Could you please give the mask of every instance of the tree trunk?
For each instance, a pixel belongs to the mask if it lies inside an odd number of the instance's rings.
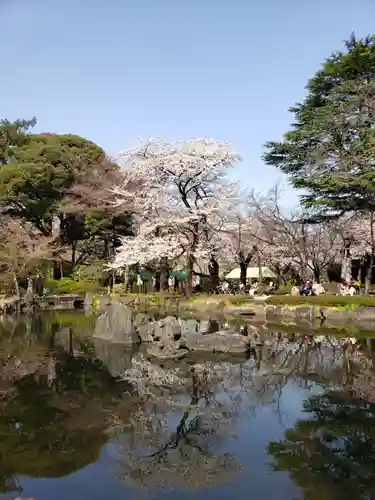
[[[375,213],[371,212],[370,217],[370,223],[371,245],[371,253],[370,258],[369,267],[367,271],[365,282],[365,295],[367,296],[369,295],[371,280],[372,282],[372,275],[374,264],[375,244],[374,223],[374,214]]]
[[[247,254],[246,259],[242,251],[238,251],[238,261],[240,269],[240,281],[246,288],[247,282],[247,268],[252,260],[253,256],[257,251],[257,246],[256,248],[255,244],[251,252]]]
[[[368,269],[366,274],[365,283],[365,295],[367,296],[369,295],[371,282],[373,266],[374,266],[374,251],[372,251],[370,258]]]
[[[210,284],[211,290],[213,290],[218,287],[220,282],[219,275],[219,265],[215,257],[216,256],[211,256],[210,261],[209,268],[210,280]]]
[[[239,262],[240,272],[240,280],[243,285],[246,286],[247,282],[247,264],[246,260],[242,260]]]
[[[20,298],[20,292],[19,285],[17,277],[15,273],[13,273],[13,279],[15,290],[15,291],[17,298]]]
[[[345,280],[346,282],[350,281],[352,273],[351,266],[351,259],[349,253],[349,246],[345,245],[343,258],[342,262],[341,273],[341,279]]]
[[[168,289],[168,276],[169,268],[168,261],[167,257],[162,257],[160,260],[160,276],[159,281],[160,279],[159,289],[163,291],[167,291]]]
[[[193,289],[193,280],[194,260],[194,256],[190,253],[189,252],[187,263],[187,274],[186,293],[188,295],[190,295]]]
[[[313,268],[314,276],[314,281],[318,283],[320,282],[321,274],[321,270],[319,265],[315,264],[314,264]]]
[[[193,228],[192,235],[192,239],[191,246],[189,250],[187,261],[187,281],[185,289],[188,296],[193,291],[193,276],[195,257],[195,253],[197,246],[199,242],[199,223],[193,223],[192,228]]]
[[[71,261],[71,270],[72,274],[75,270],[76,262],[76,250],[77,242],[75,241],[73,242],[72,243]]]
[[[258,245],[256,248],[256,254],[258,270],[258,281],[259,285],[262,285],[263,281],[263,275],[261,261],[259,249]]]

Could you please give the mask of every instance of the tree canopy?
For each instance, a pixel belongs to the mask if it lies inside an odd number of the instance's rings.
[[[353,35],[345,44],[345,51],[333,53],[323,64],[321,68],[308,83],[306,99],[289,109],[295,118],[292,127],[286,134],[281,142],[266,142],[265,163],[279,168],[288,175],[293,186],[307,191],[301,198],[306,207],[324,209],[334,214],[352,211],[373,212],[375,208],[375,167],[374,163],[375,143],[374,121],[375,113],[375,36],[358,39]]]

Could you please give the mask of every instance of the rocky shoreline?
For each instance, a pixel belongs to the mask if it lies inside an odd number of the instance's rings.
[[[318,324],[327,326],[354,327],[369,331],[375,331],[375,307],[361,307],[350,309],[315,306],[279,306],[259,303],[243,307],[227,308],[224,313],[236,314],[253,317],[256,322],[274,322],[278,321],[298,323],[302,321],[311,323],[311,327],[316,327]]]
[[[131,347],[135,345],[143,344],[148,357],[161,360],[174,359],[180,359],[191,353],[213,353],[231,355],[246,355],[250,350],[250,346],[258,341],[257,326],[247,328],[241,333],[223,329],[211,333],[208,328],[208,322],[198,322],[192,319],[180,320],[171,315],[159,320],[153,321],[148,314],[139,312],[123,304],[115,302],[108,306],[106,311],[97,319],[94,335],[94,339],[101,339]]]

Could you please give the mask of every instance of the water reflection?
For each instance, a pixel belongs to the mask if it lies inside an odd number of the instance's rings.
[[[270,332],[267,328],[241,324],[231,327],[252,338],[249,359],[207,358],[188,358],[174,362],[156,363],[148,359],[146,351],[92,338],[93,319],[77,314],[0,321],[0,492],[11,498],[21,495],[43,500],[51,498],[109,498],[116,500],[128,493],[137,498],[142,488],[154,492],[155,498],[163,498],[172,488],[185,498],[229,498],[236,487],[236,498],[248,498],[249,491],[257,491],[256,498],[305,498],[310,499],[375,498],[373,463],[375,456],[375,378],[373,374],[374,343],[368,339],[334,338]],[[216,320],[200,322],[190,319],[183,328],[207,335],[225,326]],[[89,479],[85,472],[88,468],[94,471]]]
[[[308,398],[303,404],[304,412],[308,415],[307,419],[298,420],[293,428],[287,430],[282,440],[270,443],[268,449],[273,461],[273,470],[289,472],[296,484],[304,490],[304,498],[310,500],[368,499],[375,498],[374,470],[375,446],[375,405],[366,403],[362,400],[334,391],[327,391],[322,394]]]

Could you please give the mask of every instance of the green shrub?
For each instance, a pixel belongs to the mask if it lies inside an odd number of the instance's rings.
[[[323,307],[341,307],[346,308],[369,307],[375,307],[375,297],[355,296],[351,297],[347,296],[339,296],[327,294],[316,296],[309,296],[309,297],[285,295],[286,296],[277,295],[270,297],[266,300],[266,303],[274,305],[288,305],[292,306],[315,305]]]
[[[85,280],[75,280],[71,278],[63,278],[60,280],[50,280],[45,284],[49,294],[54,294],[58,295],[63,294],[81,294],[99,292],[104,289],[96,282]]]
[[[111,273],[105,268],[105,261],[94,261],[89,264],[82,265],[78,265],[70,278],[76,281],[80,281],[104,283]]]

